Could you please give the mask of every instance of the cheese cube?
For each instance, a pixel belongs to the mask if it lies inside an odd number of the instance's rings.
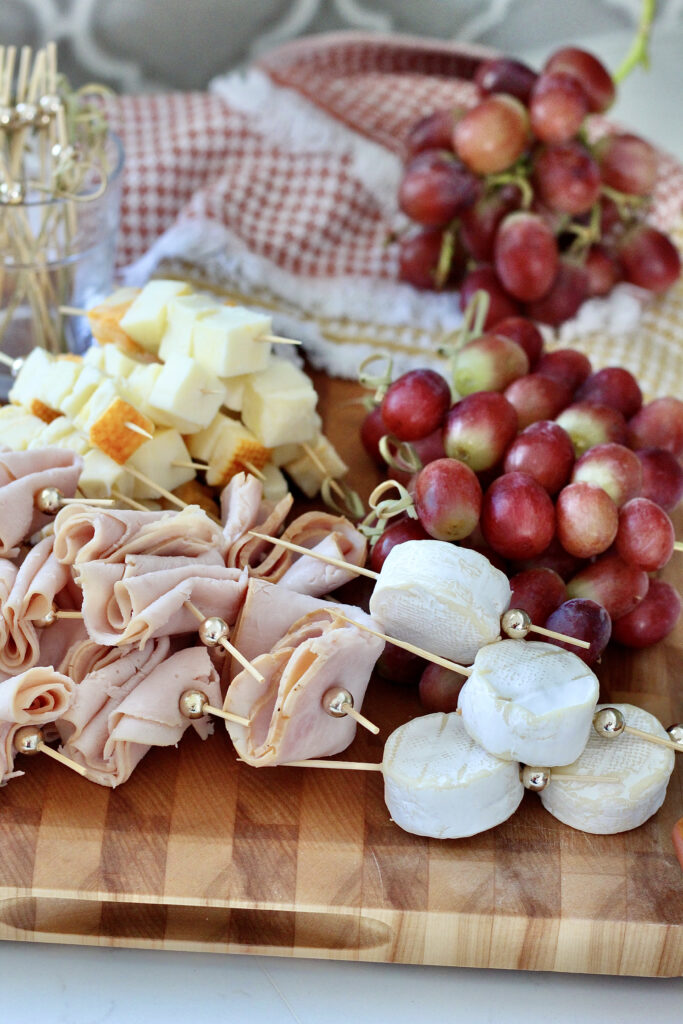
[[[192,358],[188,356],[172,356],[162,367],[148,399],[156,421],[164,425],[171,426],[186,434],[194,433],[208,426],[216,415],[223,401],[224,391],[221,384]]]
[[[60,416],[45,427],[28,445],[28,449],[54,446],[73,450],[83,456],[91,447],[86,440],[78,431],[74,430],[73,425],[67,417]]]
[[[149,351],[156,352],[166,328],[168,303],[177,296],[191,292],[191,287],[185,282],[169,280],[156,280],[148,283],[134,300],[129,308],[120,319],[119,326],[136,342]]]
[[[0,443],[15,451],[22,451],[26,449],[31,440],[39,434],[45,426],[42,420],[29,414],[22,408],[11,406],[5,406],[0,411]]]
[[[155,424],[140,413],[134,406],[117,396],[91,425],[89,431],[89,441],[120,464],[125,463],[140,446],[145,443],[145,436],[152,438]]]
[[[54,409],[61,409],[62,402],[70,395],[83,369],[82,361],[74,361],[63,359],[56,359],[51,365],[49,372],[39,382],[39,390],[37,396],[48,406]]]
[[[317,398],[311,382],[305,373],[288,361],[274,357],[263,372],[252,375],[245,385],[242,410],[242,419],[246,426],[269,448],[290,443],[298,443],[311,440],[317,432],[315,414]]]
[[[219,412],[206,428],[185,438],[191,457],[201,462],[208,463],[219,440],[224,421],[230,418]]]
[[[271,461],[260,469],[265,478],[263,482],[263,497],[267,500],[276,503],[286,496],[289,491],[287,480],[279,469]]]
[[[212,486],[223,486],[235,473],[249,470],[248,463],[260,470],[269,461],[270,453],[240,421],[218,414],[207,429],[187,439],[188,447],[194,458],[209,463],[209,468],[206,474],[206,483]]]
[[[90,365],[82,365],[78,376],[75,381],[71,391],[63,398],[58,407],[63,414],[72,420],[78,415],[97,387],[104,379],[103,375],[99,369]]]
[[[117,378],[128,379],[131,373],[141,365],[140,362],[127,355],[114,345],[108,345],[103,349],[104,357],[103,371],[108,377]]]
[[[144,442],[131,457],[129,461],[130,465],[168,490],[172,491],[195,477],[195,469],[173,465],[177,462],[190,463],[191,456],[179,432],[173,428],[157,430],[152,440]],[[134,482],[133,497],[138,500],[158,497],[160,491],[136,479]]]
[[[161,363],[139,364],[125,381],[125,397],[144,414],[154,420],[156,415],[156,410],[153,410],[149,403],[149,397],[163,368]]]
[[[41,385],[53,370],[55,363],[54,358],[41,348],[35,348],[25,359],[9,392],[9,399],[13,404],[22,405],[28,408],[32,399],[41,396]]]
[[[87,365],[98,369],[102,372],[104,372],[105,360],[105,348],[97,344],[93,344],[85,351],[83,358],[83,362]]]
[[[271,451],[271,460],[274,466],[281,467],[297,459],[301,455],[302,451],[300,444],[285,444],[276,446]]]
[[[167,325],[159,347],[159,357],[162,361],[166,361],[173,355],[193,356],[192,337],[193,329],[197,320],[221,308],[219,303],[212,297],[202,293],[192,293],[185,295],[181,295],[173,299],[168,303],[167,312]]]
[[[197,361],[211,373],[219,377],[231,377],[261,371],[268,366],[270,345],[261,339],[263,335],[271,333],[271,319],[242,307],[231,307],[219,306],[215,312],[196,320],[192,334],[192,351]]]
[[[134,478],[120,465],[104,453],[96,448],[91,448],[84,456],[84,463],[83,470],[79,479],[79,488],[86,497],[95,498],[105,498],[111,496],[112,488],[128,496],[132,496]]]
[[[224,387],[225,393],[223,404],[229,411],[240,413],[242,406],[245,387],[250,375],[246,374],[232,377],[226,377],[221,380],[221,385]]]
[[[119,397],[119,391],[116,382],[106,377],[102,377],[86,402],[73,420],[75,427],[87,433],[91,428],[92,424],[102,415],[115,399]]]
[[[293,481],[307,496],[312,498],[319,492],[323,480],[328,478],[337,479],[342,477],[348,472],[348,468],[342,460],[329,440],[322,434],[315,439],[305,445],[296,459],[285,464],[284,468]]]

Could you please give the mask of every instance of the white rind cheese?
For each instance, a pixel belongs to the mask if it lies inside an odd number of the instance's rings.
[[[673,750],[644,740],[627,733],[607,739],[592,730],[582,755],[566,768],[567,773],[614,778],[618,782],[590,783],[563,781],[558,773],[553,774],[549,785],[539,794],[543,805],[555,818],[574,828],[592,834],[613,834],[636,828],[654,815],[664,802],[668,782],[674,768],[675,754]],[[598,710],[606,706],[616,707],[622,712],[627,724],[665,739],[667,734],[660,722],[646,711],[628,704],[598,705]]]
[[[387,739],[382,765],[385,787],[385,802],[394,822],[408,832],[443,839],[471,836],[498,825],[515,812],[525,792],[519,776],[519,764],[498,760],[486,752],[469,737],[458,715],[452,713],[421,716],[396,729]]]
[[[508,606],[511,593],[507,577],[478,552],[435,540],[408,541],[393,548],[386,559],[370,600],[370,612],[388,634],[460,663],[471,663],[480,647],[496,640],[500,633],[500,617]]]
[[[531,765],[548,767],[568,764],[580,755],[587,741],[599,692],[597,677],[579,657],[552,644],[519,640],[504,640],[482,648],[476,656],[472,673],[461,689],[458,702],[467,732],[488,751],[498,757]]]

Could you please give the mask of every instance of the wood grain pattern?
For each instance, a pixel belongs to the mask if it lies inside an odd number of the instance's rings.
[[[25,763],[26,775],[0,791],[0,938],[123,946],[649,976],[676,976],[683,973],[683,874],[671,841],[673,826],[683,813],[683,774],[680,756],[662,810],[641,828],[618,836],[591,836],[570,829],[546,814],[536,796],[527,792],[519,812],[497,829],[466,840],[437,841],[402,833],[388,818],[380,775],[277,768],[256,770],[239,763],[221,725],[205,744],[192,733],[175,749],[151,751],[128,783],[114,792],[90,784],[42,756]],[[680,666],[681,626],[675,635],[653,649],[637,653],[614,649],[599,668],[603,699],[632,701],[655,714],[667,725],[683,718]],[[351,468],[351,482],[366,495],[377,479],[356,439],[362,413],[355,386],[315,375],[327,428]],[[383,740],[394,727],[420,711],[413,691],[378,680],[371,687],[363,710],[383,728],[379,738],[362,730],[344,758],[381,761]],[[368,581],[349,584],[350,596],[363,593]]]

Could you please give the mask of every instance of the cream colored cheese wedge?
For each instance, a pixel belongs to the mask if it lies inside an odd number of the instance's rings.
[[[196,474],[194,469],[173,464],[191,462],[191,457],[180,433],[172,428],[156,430],[152,440],[144,442],[129,459],[128,463],[167,490],[171,491],[194,478]],[[132,495],[136,500],[159,497],[159,489],[135,479]]]
[[[220,409],[224,394],[221,384],[190,356],[175,355],[170,357],[157,376],[148,400],[155,422],[172,427],[185,434],[195,433],[209,425]]]
[[[534,766],[550,766],[565,765],[574,760],[584,748],[590,732],[599,690],[598,679],[579,657],[552,644],[509,639],[481,648],[476,656],[472,673],[461,689],[458,702],[467,732],[489,752],[498,757]]]
[[[370,600],[370,614],[381,623],[388,634],[460,663],[471,663],[480,647],[497,639],[500,632],[500,616],[507,609],[511,593],[507,577],[479,553],[440,540],[407,541],[393,548],[386,559]]]
[[[245,424],[267,448],[288,444],[308,442],[318,433],[316,410],[317,395],[310,380],[305,373],[286,360],[273,357],[265,370],[250,377],[245,386],[242,407],[242,418]]]
[[[177,296],[190,293],[192,289],[188,283],[172,280],[154,280],[145,285],[121,319],[120,326],[132,339],[149,351],[156,353],[167,325],[167,308],[170,301]]]
[[[394,731],[386,741],[382,763],[386,805],[394,822],[408,832],[441,839],[458,838],[474,835],[500,824],[512,815],[522,800],[524,789],[520,780],[518,764],[497,759],[478,746],[466,732],[459,716],[453,713],[428,715],[414,719]]]
[[[270,345],[260,339],[271,332],[272,326],[271,318],[256,313],[243,307],[230,307],[218,305],[215,311],[196,320],[192,330],[192,351],[195,359],[209,372],[220,377],[238,376],[264,370],[268,365]]]
[[[193,356],[192,333],[197,320],[212,313],[221,308],[220,304],[212,297],[203,293],[192,293],[184,295],[180,295],[172,299],[167,305],[167,325],[159,346],[159,358],[164,362],[174,355]]]
[[[552,775],[550,783],[540,794],[543,805],[554,817],[576,829],[592,834],[612,834],[637,828],[655,814],[664,801],[668,782],[674,768],[675,754],[673,750],[641,739],[628,733],[609,739],[602,738],[592,729],[587,744],[579,757],[564,770],[572,774],[615,778],[618,782],[590,783],[562,781],[560,769]],[[629,704],[598,705],[598,709],[611,705],[622,711],[627,724],[665,739],[668,735],[660,722],[650,713]]]

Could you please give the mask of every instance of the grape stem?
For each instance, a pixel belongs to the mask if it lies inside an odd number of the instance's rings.
[[[368,502],[371,510],[362,522],[358,526],[359,531],[369,539],[371,548],[376,544],[387,526],[390,519],[404,512],[411,518],[418,519],[413,499],[405,487],[395,480],[389,479],[379,484],[370,495]],[[398,492],[399,498],[382,498],[387,491],[395,488]]]
[[[650,67],[649,45],[652,27],[657,5],[657,0],[643,0],[640,19],[636,34],[628,51],[622,62],[612,76],[615,83],[619,84],[639,65],[646,69]]]
[[[408,442],[402,441],[390,434],[386,434],[379,440],[378,447],[384,461],[390,466],[405,472],[414,473],[419,471],[422,467],[421,459],[415,449]]]
[[[369,356],[362,361],[358,369],[358,380],[362,387],[375,392],[373,399],[373,404],[376,405],[380,404],[392,382],[393,368],[393,359],[380,353],[376,353]],[[383,374],[373,375],[367,372],[367,367],[377,359],[382,359],[386,361],[386,367]]]
[[[519,165],[515,168],[498,174],[489,175],[486,180],[487,186],[491,188],[501,187],[509,184],[519,187],[521,194],[521,205],[522,209],[527,210],[531,207],[534,197],[533,189],[526,174],[524,165]]]
[[[320,489],[321,497],[325,505],[338,513],[355,521],[362,519],[365,514],[365,510],[362,500],[356,491],[352,489],[343,481],[338,481],[328,477],[322,481]],[[339,503],[333,495],[333,489],[343,497],[343,506]]]
[[[444,232],[437,266],[434,276],[435,287],[439,290],[443,287],[447,280],[450,272],[455,248],[455,242],[457,231],[457,220],[456,223],[449,226]]]

